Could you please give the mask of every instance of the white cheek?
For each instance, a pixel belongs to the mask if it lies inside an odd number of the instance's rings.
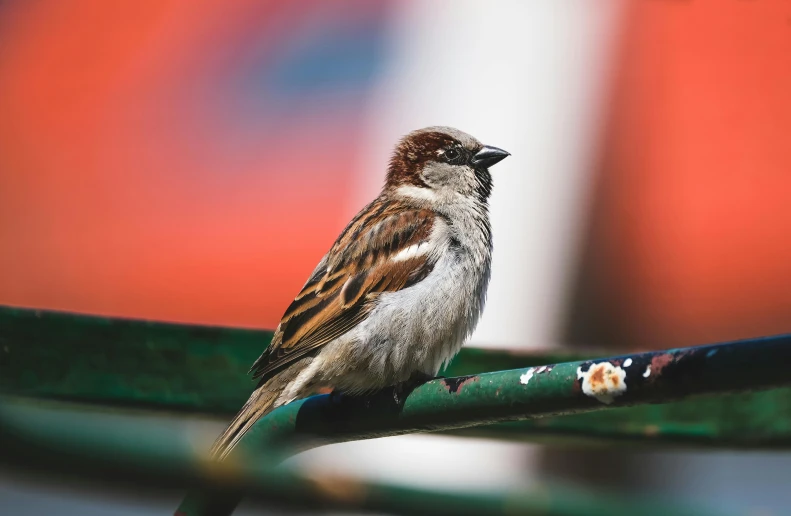
[[[428,188],[419,187],[412,185],[402,185],[397,188],[396,192],[399,196],[426,201],[435,201],[437,198],[436,194],[432,189]]]

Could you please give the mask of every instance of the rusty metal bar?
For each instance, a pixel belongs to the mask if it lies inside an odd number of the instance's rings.
[[[389,390],[363,397],[316,396],[294,402],[273,412],[256,424],[230,456],[231,461],[245,462],[245,457],[272,453],[273,446],[306,449],[317,445],[411,433],[457,429],[500,422],[593,411],[613,407],[665,402],[706,394],[753,391],[791,385],[788,366],[791,362],[791,335],[729,343],[619,356],[604,359],[565,363],[430,381],[414,389],[403,403],[397,403]],[[193,492],[184,502],[192,509],[188,516],[203,516]]]
[[[413,390],[402,405],[396,404],[391,392],[383,391],[364,398],[317,396],[294,402],[275,411],[255,425],[240,446],[239,450],[258,450],[272,442],[280,444],[307,441],[330,443],[418,432],[456,429],[499,422],[575,413],[641,404],[664,403],[699,395],[730,392],[747,392],[791,385],[791,335],[722,344],[685,348],[550,365],[430,381]]]
[[[268,416],[245,440],[239,462],[277,456],[267,443],[289,444],[291,450],[327,443],[421,431],[437,431],[513,439],[612,440],[757,447],[789,445],[787,402],[791,393],[788,387],[762,392],[750,391],[788,385],[789,335],[713,346],[627,356],[542,367],[538,364],[569,358],[465,348],[449,369],[449,375],[521,367],[516,370],[429,382],[413,391],[402,406],[393,404],[391,393],[384,392],[364,399],[340,399],[331,404],[327,397],[315,397],[292,404]],[[269,332],[170,324],[0,307],[0,393],[97,402],[115,407],[128,406],[222,414],[236,410],[250,392],[250,383],[244,372],[268,341]],[[736,393],[702,400],[685,398],[701,394]],[[656,406],[676,399],[682,402]],[[739,418],[739,427],[728,422]]]
[[[151,409],[190,412],[229,417],[244,403],[255,385],[247,373],[250,366],[270,342],[272,331],[167,323],[0,306],[0,393],[15,395]],[[530,353],[501,350],[485,350],[466,347],[454,360],[446,375],[452,376],[586,358],[604,354],[587,351],[585,355],[558,352]]]
[[[0,392],[12,395],[95,403],[115,410],[125,407],[196,413],[226,419],[236,412],[254,387],[246,371],[271,338],[271,332],[265,331],[166,323],[4,307],[0,306]],[[441,430],[446,433],[501,439],[575,444],[604,443],[745,448],[791,448],[791,388],[782,388],[763,392],[734,394],[660,405],[649,405],[457,429]],[[589,350],[574,355],[567,351],[533,352],[464,348],[451,364],[445,375],[455,376],[584,359],[608,354]]]

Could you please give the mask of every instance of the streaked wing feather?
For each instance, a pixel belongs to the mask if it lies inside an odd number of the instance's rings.
[[[276,331],[271,344],[251,368],[254,378],[261,378],[262,383],[283,368],[341,336],[359,324],[373,308],[376,297],[383,292],[400,290],[424,279],[433,268],[436,257],[432,254],[419,254],[397,262],[392,259],[399,251],[429,240],[437,216],[429,210],[417,210],[393,201],[387,201],[380,198],[365,209],[349,224],[286,311]]]

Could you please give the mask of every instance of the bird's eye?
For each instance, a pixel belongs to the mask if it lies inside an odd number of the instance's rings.
[[[460,154],[458,150],[454,148],[449,148],[451,149],[446,150],[444,154],[445,158],[450,161],[455,159],[459,157]]]

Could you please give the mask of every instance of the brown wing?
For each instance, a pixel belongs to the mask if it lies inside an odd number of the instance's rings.
[[[254,378],[261,378],[261,384],[296,360],[316,350],[352,329],[363,320],[373,307],[376,297],[383,292],[400,290],[421,281],[430,273],[436,260],[436,253],[414,252],[400,254],[397,260],[393,259],[398,253],[413,246],[426,245],[437,222],[435,213],[429,210],[416,210],[396,201],[389,201],[379,198],[357,215],[342,233],[329,252],[323,259],[283,316],[270,345],[250,369]]]

